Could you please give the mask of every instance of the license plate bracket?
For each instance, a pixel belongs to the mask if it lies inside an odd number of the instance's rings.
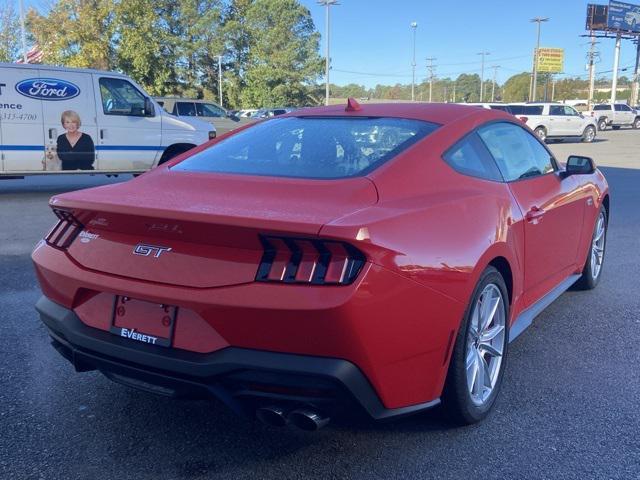
[[[173,342],[178,309],[177,307],[169,305],[153,303],[124,296],[115,295],[111,314],[110,333],[125,338],[143,343],[164,347],[171,347]]]

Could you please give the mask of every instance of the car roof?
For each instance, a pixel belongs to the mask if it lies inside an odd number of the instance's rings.
[[[448,103],[369,103],[360,105],[357,111],[345,111],[346,103],[344,104],[307,108],[291,112],[285,115],[293,117],[326,116],[333,116],[394,117],[421,120],[443,125],[460,119],[469,115],[483,111],[488,113],[493,111],[476,106],[471,106]]]

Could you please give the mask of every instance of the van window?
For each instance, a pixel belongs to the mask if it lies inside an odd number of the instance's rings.
[[[212,104],[208,104],[196,103],[197,116],[208,117],[226,117],[225,112],[221,108],[217,106]]]
[[[196,110],[193,102],[177,102],[174,108],[174,113],[180,116],[196,116]]]
[[[99,83],[104,115],[145,116],[144,106],[145,104],[145,97],[131,83],[124,79],[108,78],[100,78]]]

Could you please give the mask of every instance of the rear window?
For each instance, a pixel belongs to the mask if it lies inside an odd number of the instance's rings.
[[[269,120],[237,133],[175,165],[173,170],[327,179],[358,176],[368,173],[435,130],[438,125],[416,120],[389,118],[353,117],[288,117]]]

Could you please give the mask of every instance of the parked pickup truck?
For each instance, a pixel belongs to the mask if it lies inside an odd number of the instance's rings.
[[[628,126],[636,129],[640,128],[640,113],[625,104],[600,104],[594,105],[594,110],[584,113],[596,119],[599,131],[605,130],[609,126],[616,130],[623,126]]]

